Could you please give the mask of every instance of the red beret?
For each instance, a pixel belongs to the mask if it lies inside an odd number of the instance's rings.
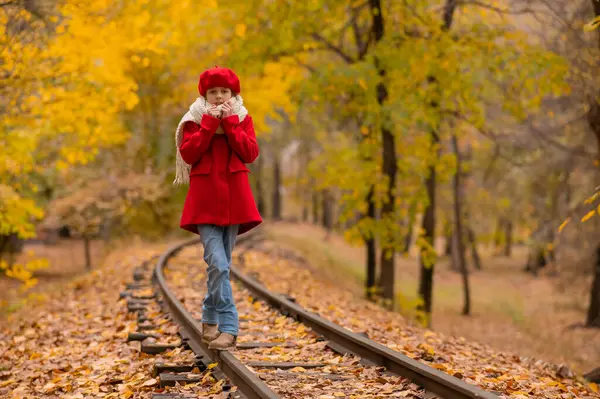
[[[228,68],[215,66],[215,67],[207,70],[202,73],[199,78],[198,90],[202,96],[206,96],[207,90],[214,87],[225,87],[230,89],[235,94],[240,94],[240,83],[239,79],[233,71]]]

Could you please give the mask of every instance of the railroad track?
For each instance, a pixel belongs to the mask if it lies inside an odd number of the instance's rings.
[[[234,266],[231,270],[231,277],[240,285],[236,290],[236,303],[241,322],[237,349],[233,351],[211,351],[201,341],[201,325],[194,310],[190,311],[179,299],[173,287],[169,286],[165,271],[170,259],[191,245],[198,246],[200,241],[196,238],[173,246],[157,260],[152,278],[163,307],[178,326],[183,345],[196,353],[196,364],[201,370],[218,365],[213,371],[218,379],[228,378],[238,389],[229,396],[237,398],[285,398],[392,397],[461,399],[466,398],[499,399],[496,395],[419,362],[359,334],[354,333],[302,308],[290,298],[270,292],[255,280],[243,274]],[[263,239],[258,233],[248,233],[238,238],[238,247],[247,250]],[[185,298],[185,304],[192,309],[201,309],[202,297],[199,293]],[[161,380],[177,380],[177,367],[170,367],[160,375]],[[285,362],[263,360],[284,358]],[[169,397],[155,394],[156,399]],[[255,300],[243,300],[251,295]],[[185,383],[186,376],[178,380]],[[180,369],[189,372],[189,368]]]

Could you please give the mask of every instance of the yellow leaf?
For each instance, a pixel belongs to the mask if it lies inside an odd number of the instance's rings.
[[[560,226],[558,229],[559,234],[566,226],[570,221],[570,218],[567,218]]]
[[[236,35],[241,36],[239,37],[244,37],[246,32],[246,28],[247,28],[245,24],[237,24],[235,27],[235,31]]]
[[[434,332],[430,331],[426,331],[424,334],[424,335],[425,338],[429,338],[436,337],[436,334]]]
[[[434,349],[430,345],[423,343],[418,346],[418,347],[425,350],[428,354],[432,355],[435,353]]]
[[[590,389],[596,393],[599,393],[599,389],[597,384],[595,383],[589,383],[589,385]]]
[[[592,217],[593,217],[596,212],[596,210],[594,209],[586,214],[581,220],[581,222],[585,222],[591,218]]]
[[[207,368],[208,370],[212,370],[213,368],[217,367],[218,363],[217,362],[209,364]]]
[[[600,16],[597,16],[595,19],[590,22],[586,24],[585,24],[583,28],[585,32],[589,32],[594,30],[597,29],[600,24]]]
[[[334,395],[336,397],[345,397],[346,395],[342,392],[334,392],[333,396]]]
[[[598,196],[600,196],[600,193],[595,193],[584,201],[585,204],[591,204],[595,201]]]
[[[16,382],[16,380],[12,379],[9,380],[0,382],[0,388],[3,388]]]

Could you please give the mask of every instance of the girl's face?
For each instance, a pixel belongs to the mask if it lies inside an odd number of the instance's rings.
[[[210,104],[217,105],[221,105],[232,97],[232,93],[229,88],[219,87],[214,87],[207,90],[206,95],[207,100]]]

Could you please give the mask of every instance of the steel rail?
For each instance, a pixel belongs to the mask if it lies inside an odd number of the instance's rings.
[[[184,334],[189,341],[189,346],[196,351],[201,347],[203,353],[196,353],[202,355],[207,354],[212,361],[218,363],[218,367],[238,388],[241,393],[249,399],[278,399],[282,398],[273,391],[255,374],[245,366],[232,354],[228,351],[211,351],[201,340],[201,325],[177,298],[167,285],[163,270],[169,259],[186,246],[193,245],[200,242],[195,238],[175,245],[168,249],[158,260],[154,272],[154,277],[166,305],[173,319],[185,330]],[[245,237],[240,237],[237,242],[242,243],[253,236],[249,235]]]
[[[379,343],[333,323],[318,315],[303,308],[286,297],[271,292],[256,280],[241,273],[237,268],[232,266],[230,275],[246,287],[256,298],[264,301],[282,313],[308,326],[328,340],[331,348],[340,353],[350,353],[360,357],[369,363],[385,367],[388,371],[408,379],[421,386],[427,391],[446,399],[500,399],[496,395],[429,366],[391,349]],[[239,388],[242,393],[250,398],[280,398],[272,390],[229,352],[209,351],[206,345],[202,344],[213,361],[220,361],[221,369]],[[201,327],[182,304],[167,287],[162,269],[166,266],[168,260],[184,247],[198,243],[198,238],[175,245],[162,255],[156,265],[155,276],[167,304],[177,322],[184,327],[195,342],[200,342]],[[264,238],[256,233],[248,233],[237,240],[239,244],[251,244]]]
[[[267,302],[270,306],[308,326],[328,340],[331,348],[339,353],[350,353],[360,357],[375,365],[383,366],[388,370],[393,373],[406,378],[420,385],[426,390],[447,399],[465,399],[469,398],[500,399],[496,395],[429,366],[391,349],[375,341],[355,333],[309,311],[283,296],[271,292],[257,281],[243,274],[236,268],[232,266],[231,271],[231,276],[240,282],[258,298]]]

